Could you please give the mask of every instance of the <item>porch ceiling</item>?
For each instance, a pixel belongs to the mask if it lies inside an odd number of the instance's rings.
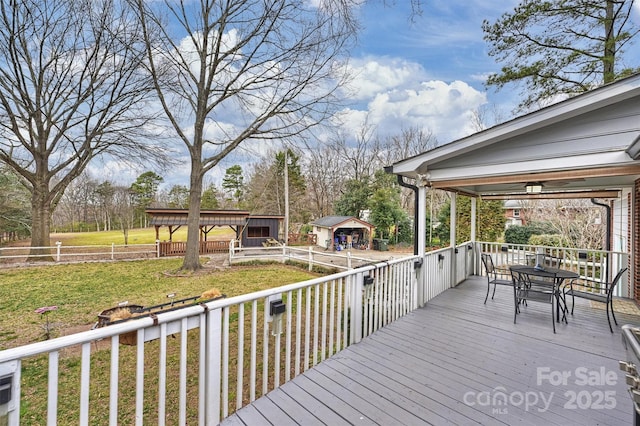
[[[630,77],[520,117],[396,163],[389,168],[392,173],[416,179],[418,184],[474,196],[501,198],[615,198],[621,188],[630,187],[640,176],[640,73]],[[525,184],[529,182],[542,182],[543,194],[526,194]]]

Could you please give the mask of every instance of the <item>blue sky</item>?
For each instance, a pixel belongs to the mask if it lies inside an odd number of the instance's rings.
[[[493,22],[504,13],[512,11],[519,0],[504,0],[500,2],[489,0],[422,0],[423,13],[411,20],[410,0],[365,0],[359,11],[363,28],[359,38],[359,43],[352,53],[349,65],[355,75],[353,97],[345,100],[349,106],[341,114],[345,134],[358,134],[364,124],[377,126],[379,136],[398,134],[403,128],[420,126],[432,132],[441,145],[479,130],[471,123],[474,110],[481,108],[499,111],[499,121],[507,120],[518,101],[518,87],[508,86],[498,92],[486,88],[483,84],[488,74],[499,70],[500,66],[487,53],[488,47],[483,38],[481,26],[484,19]],[[208,177],[209,181],[220,182],[226,168],[236,164],[248,164],[256,158],[250,158],[251,147],[236,152],[212,171]],[[165,186],[188,183],[188,160],[185,156],[182,166],[174,168],[170,176],[166,176]],[[487,124],[494,124],[495,117],[489,112]],[[131,171],[130,181],[144,171]],[[640,19],[640,5],[636,4],[637,12],[633,19]]]
[[[517,0],[504,0],[497,7],[497,2],[477,0],[458,1],[426,0],[422,2],[423,15],[411,18],[411,6],[409,0],[367,0],[359,11],[362,27],[357,47],[352,51],[350,66],[355,77],[353,83],[355,95],[342,114],[344,134],[359,134],[364,124],[377,127],[379,137],[400,133],[403,128],[418,127],[431,131],[440,145],[478,131],[473,119],[474,111],[483,108],[499,111],[501,121],[508,119],[517,102],[517,94],[512,90],[504,90],[498,93],[483,86],[488,73],[499,71],[499,66],[488,54],[481,27],[484,18],[493,21],[518,4]],[[494,125],[493,113],[488,113],[487,118]]]

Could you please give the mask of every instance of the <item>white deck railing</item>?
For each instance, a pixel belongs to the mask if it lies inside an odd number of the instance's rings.
[[[506,247],[496,243],[465,243],[454,249],[448,248],[430,252],[422,258],[413,256],[372,264],[303,282],[192,306],[0,352],[0,392],[8,389],[11,397],[8,403],[0,405],[0,424],[54,424],[61,418],[65,424],[202,424],[215,425],[230,414],[361,339],[410,312],[479,270],[478,253],[487,252],[493,255],[497,264],[517,263],[540,248],[535,246]],[[594,278],[604,271],[626,263],[629,259],[625,253],[587,252],[587,258],[578,250],[558,249],[565,259],[565,265]],[[271,315],[271,302],[283,301],[283,313]]]
[[[365,266],[324,277],[240,296],[223,299],[125,322],[0,352],[0,376],[6,389],[10,389],[11,400],[0,407],[0,424],[4,413],[8,425],[56,423],[61,418],[67,424],[215,424],[233,412],[338,352],[415,309],[436,294],[450,287],[451,283],[441,284],[450,274],[441,272],[445,261],[438,259],[439,252],[432,252],[422,260],[422,268],[417,269],[419,257],[413,256]],[[271,316],[270,307],[273,300],[285,303],[283,313]],[[426,291],[418,292],[418,280],[427,275]],[[452,251],[443,250],[444,256],[449,258]]]
[[[516,264],[525,264],[527,260],[527,255],[534,255],[539,252],[562,258],[563,262],[562,267],[578,273],[582,279],[599,282],[610,282],[621,268],[629,266],[629,253],[599,250],[591,250],[531,245],[518,245],[489,242],[478,242],[479,250],[484,253],[490,253],[496,266]],[[633,298],[633,287],[631,283],[629,270],[616,288],[614,296],[628,298]]]

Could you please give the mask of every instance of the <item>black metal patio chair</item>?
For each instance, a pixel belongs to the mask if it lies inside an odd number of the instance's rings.
[[[531,280],[528,274],[515,271],[511,271],[512,283],[514,290],[514,325],[516,322],[516,318],[520,311],[520,305],[526,305],[528,301],[547,303],[551,305],[551,313],[554,335],[556,332],[555,324],[556,320],[557,307],[561,306],[564,300],[560,291],[558,282],[553,276],[549,282],[537,283]],[[566,313],[566,307],[562,305],[562,321],[567,322]]]
[[[567,295],[571,295],[572,305],[571,314],[573,316],[575,297],[578,297],[607,304],[606,306],[607,319],[611,333],[613,333],[609,312],[611,312],[615,324],[618,325],[613,308],[613,296],[616,287],[624,274],[628,268],[624,267],[617,274],[611,283],[596,281],[582,279],[579,284],[574,279],[566,285],[563,290],[565,300]]]
[[[497,285],[505,285],[512,286],[512,280],[500,278],[500,273],[496,269],[493,262],[491,255],[485,253],[481,255],[481,259],[484,266],[485,271],[487,278],[487,291],[484,303],[486,304],[491,285],[493,284],[494,288],[493,290],[492,299],[494,298]]]

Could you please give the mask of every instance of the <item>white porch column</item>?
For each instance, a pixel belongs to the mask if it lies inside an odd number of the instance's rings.
[[[426,193],[427,193],[425,184],[418,184],[418,205],[414,207],[417,209],[417,236],[416,240],[417,248],[417,254],[422,257],[424,257],[426,250]]]
[[[450,282],[449,284],[452,289],[454,287],[457,279],[456,276],[456,259],[457,257],[455,252],[456,242],[456,231],[457,223],[456,219],[457,215],[456,210],[457,193],[451,193],[450,212],[450,248],[451,246],[450,255],[451,259],[450,266],[451,264],[450,275]]]
[[[416,276],[417,280],[417,294],[418,306],[422,307],[425,303],[427,279],[426,272],[427,269],[425,260],[426,248],[426,232],[427,228],[426,219],[426,199],[427,189],[426,182],[422,182],[421,178],[416,180],[418,191],[417,204],[415,207],[417,213],[416,217],[417,223],[415,228],[417,233],[415,241],[417,245],[417,251],[416,251],[422,262],[422,267],[418,268]]]
[[[471,199],[471,217],[470,238],[473,243],[477,242],[476,241],[476,216],[477,200],[474,196]]]
[[[471,213],[470,239],[472,244],[473,260],[472,262],[473,268],[472,274],[478,274],[479,263],[475,260],[481,257],[476,255],[476,238],[477,212],[477,200],[474,196],[471,199]]]

